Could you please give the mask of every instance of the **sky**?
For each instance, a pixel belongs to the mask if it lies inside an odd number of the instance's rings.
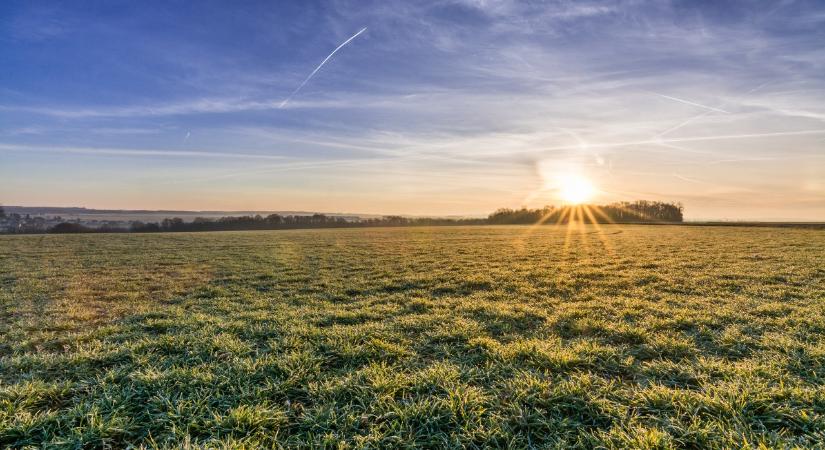
[[[279,210],[422,215],[483,215],[501,207],[559,205],[563,181],[573,176],[588,179],[595,189],[594,203],[641,199],[683,202],[688,220],[825,220],[825,1],[498,1],[494,0],[376,1],[3,1],[0,5],[0,203],[8,205],[181,210]]]

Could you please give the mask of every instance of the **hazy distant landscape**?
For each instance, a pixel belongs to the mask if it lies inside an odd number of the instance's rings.
[[[264,230],[319,228],[387,227],[410,226],[511,225],[562,225],[572,222],[609,224],[634,223],[653,225],[678,224],[697,226],[735,226],[825,229],[825,222],[805,221],[685,221],[681,204],[639,201],[615,203],[608,205],[585,205],[547,206],[536,209],[523,208],[518,209],[502,208],[484,217],[469,217],[451,216],[441,217],[385,215],[334,214],[298,211],[170,211],[91,210],[84,208],[0,207],[0,234],[74,233],[165,232]]]
[[[282,215],[297,215],[310,216],[320,212],[300,211],[189,211],[155,210],[91,209],[80,207],[38,207],[4,206],[0,205],[5,210],[6,214],[18,214],[23,216],[27,215],[46,218],[54,218],[58,217],[68,220],[79,220],[83,223],[91,223],[91,221],[106,222],[120,222],[126,224],[134,221],[149,222],[159,222],[166,218],[179,217],[186,221],[191,221],[198,217],[209,218],[217,218],[231,216],[248,216],[277,214]],[[360,217],[368,218],[378,216],[373,214],[322,213],[328,216],[335,217],[342,217],[348,219]]]
[[[298,212],[248,213],[241,215],[229,215],[225,212],[90,210],[83,208],[38,208],[10,207],[8,212],[0,205],[0,233],[15,234],[49,233],[136,232],[162,232],[262,230],[273,229],[369,227],[526,224],[530,225],[565,224],[571,222],[594,223],[681,223],[683,219],[683,208],[681,204],[640,200],[633,202],[618,202],[607,205],[584,205],[546,206],[542,208],[532,209],[523,207],[518,209],[501,208],[485,217],[422,217],[391,215],[351,215]]]

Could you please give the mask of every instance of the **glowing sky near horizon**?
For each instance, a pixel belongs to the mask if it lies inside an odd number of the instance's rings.
[[[644,199],[683,202],[691,219],[825,220],[825,3],[818,1],[620,1],[535,2],[470,0],[419,2],[396,1],[228,2],[32,2],[12,0],[0,3],[0,203],[9,205],[192,210],[301,210],[395,214],[478,215],[500,208],[563,203],[562,181],[574,175],[592,185],[593,202]],[[367,28],[319,66],[340,44]]]

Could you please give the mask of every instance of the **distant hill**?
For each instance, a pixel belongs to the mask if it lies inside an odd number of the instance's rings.
[[[137,210],[115,209],[92,209],[83,207],[9,206],[4,205],[3,208],[7,214],[15,214],[48,217],[58,216],[70,219],[89,219],[129,221],[133,220],[146,221],[157,221],[166,218],[178,217],[190,221],[197,217],[216,218],[230,216],[246,216],[278,214],[284,216],[310,216],[320,212],[310,211],[197,211],[175,210]],[[377,218],[383,216],[374,214],[336,213],[321,213],[327,216],[334,217],[342,217],[347,219],[366,218]]]

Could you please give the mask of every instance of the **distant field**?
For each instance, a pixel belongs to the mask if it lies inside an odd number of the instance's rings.
[[[494,227],[490,226],[215,233],[0,236],[0,447],[257,447],[261,446],[396,447],[756,447],[821,446],[825,439],[825,233],[820,230],[727,227],[605,226],[567,232],[566,227]]]

